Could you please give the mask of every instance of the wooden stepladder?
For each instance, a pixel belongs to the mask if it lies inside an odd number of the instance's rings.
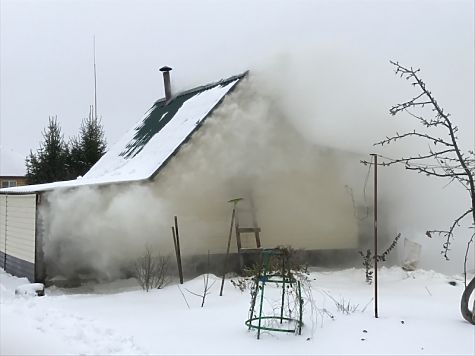
[[[253,216],[253,227],[241,227],[239,223],[238,204],[239,201],[243,200],[243,198],[236,198],[228,201],[229,203],[233,203],[233,206],[231,222],[228,239],[227,246],[226,254],[224,264],[224,268],[220,293],[220,297],[222,294],[224,284],[225,276],[227,272],[227,264],[229,257],[232,234],[234,229],[236,236],[237,247],[240,265],[240,269],[242,269],[244,265],[243,253],[247,250],[255,252],[255,249],[247,249],[242,247],[241,233],[242,234],[254,233],[255,237],[256,245],[257,249],[261,249],[260,233],[261,229],[257,225],[254,213]]]
[[[240,261],[240,268],[243,269],[243,257],[242,255],[245,250],[242,246],[241,234],[253,233],[255,237],[256,247],[259,248],[261,247],[260,234],[261,228],[257,227],[257,223],[255,218],[255,214],[253,212],[253,227],[241,227],[239,223],[239,216],[237,204],[243,198],[239,198],[230,200],[234,205],[233,209],[235,217],[234,221],[237,244],[238,253]]]

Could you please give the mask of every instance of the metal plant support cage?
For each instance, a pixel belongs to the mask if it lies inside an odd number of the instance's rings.
[[[301,330],[303,325],[302,318],[303,302],[300,281],[296,280],[292,273],[288,262],[289,252],[287,248],[276,248],[272,249],[261,249],[261,265],[258,273],[254,280],[254,286],[249,313],[249,319],[244,322],[250,331],[252,329],[257,329],[257,339],[260,339],[261,330],[270,331],[292,333],[297,333],[301,336]],[[263,308],[265,287],[267,283],[273,283],[282,285],[282,291],[280,309],[280,315],[263,315]],[[296,286],[296,298],[298,306],[298,312],[295,318],[288,315],[284,315],[284,307],[286,300],[286,296],[288,301],[289,296],[286,292],[286,287],[292,287]],[[276,257],[280,261],[281,270],[277,273],[270,272],[270,261],[272,257]],[[259,297],[258,315],[255,315],[256,303]],[[274,325],[268,326],[269,321]]]

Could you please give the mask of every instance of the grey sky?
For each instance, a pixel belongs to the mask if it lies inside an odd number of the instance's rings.
[[[66,138],[77,133],[82,118],[86,117],[93,98],[92,39],[95,34],[98,72],[98,111],[102,116],[108,142],[112,144],[141,117],[154,101],[163,95],[161,75],[157,69],[164,64],[173,67],[172,82],[175,90],[209,82],[246,70],[264,66],[275,54],[293,53],[302,49],[338,48],[343,57],[349,48],[391,74],[392,68],[386,63],[392,59],[423,68],[424,76],[446,109],[459,119],[461,127],[473,132],[474,92],[474,1],[168,1],[1,1],[0,67],[1,71],[0,174],[16,174],[29,150],[37,148],[49,115],[57,115]]]

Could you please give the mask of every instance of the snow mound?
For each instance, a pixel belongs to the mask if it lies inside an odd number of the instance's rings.
[[[44,296],[44,285],[41,283],[29,283],[31,284],[26,284],[18,286],[15,290],[15,295],[30,296]]]

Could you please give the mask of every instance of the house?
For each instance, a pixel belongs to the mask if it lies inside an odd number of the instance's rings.
[[[16,176],[7,175],[3,176],[0,176],[0,188],[7,188],[12,187],[23,186],[28,184],[27,178],[24,176]]]
[[[12,273],[38,282],[53,274],[70,275],[89,268],[111,276],[133,256],[138,256],[146,244],[156,244],[162,253],[173,253],[173,244],[170,228],[175,215],[180,220],[180,235],[183,257],[192,263],[194,256],[221,255],[225,252],[231,216],[231,199],[244,198],[239,204],[239,218],[242,226],[260,227],[262,246],[290,245],[295,248],[310,251],[353,251],[359,244],[360,233],[351,198],[346,190],[342,162],[352,159],[348,154],[309,143],[285,119],[273,102],[254,89],[247,72],[224,80],[172,95],[170,84],[170,68],[162,67],[166,97],[156,101],[144,117],[109,150],[84,177],[69,181],[0,189],[0,266]],[[253,234],[243,237],[242,247],[256,247]]]

